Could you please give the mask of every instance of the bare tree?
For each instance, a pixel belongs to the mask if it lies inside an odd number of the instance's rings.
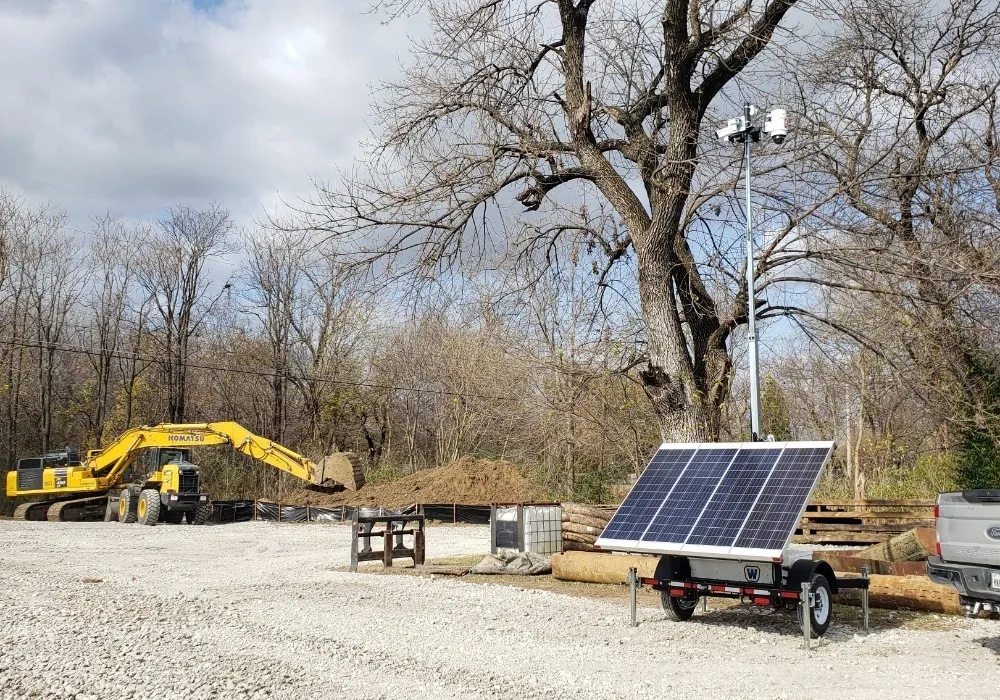
[[[554,201],[587,193],[608,204],[624,227],[618,236],[593,238],[605,253],[607,266],[634,254],[638,293],[645,322],[648,363],[640,376],[666,440],[711,439],[719,433],[720,407],[728,395],[732,366],[728,343],[731,332],[745,320],[746,292],[737,273],[730,274],[724,302],[691,236],[702,210],[724,191],[717,182],[695,189],[701,130],[712,102],[767,46],[795,0],[748,0],[721,3],[696,0],[665,0],[652,7],[644,3],[605,5],[588,0],[529,4],[501,1],[397,0],[382,5],[391,14],[424,7],[431,21],[431,37],[414,47],[414,60],[401,81],[385,86],[377,111],[380,121],[367,165],[348,175],[338,188],[322,187],[306,215],[307,227],[352,243],[359,262],[390,259],[424,275],[445,269],[460,260],[486,257],[494,248],[545,246],[576,226],[551,213]],[[514,198],[526,212],[518,221],[509,218]]]
[[[142,257],[138,272],[139,282],[152,304],[156,314],[155,332],[152,336],[163,358],[160,363],[167,380],[167,421],[184,422],[186,413],[188,368],[192,339],[201,329],[218,301],[229,287],[228,276],[224,278],[209,267],[229,251],[234,227],[229,212],[215,204],[201,211],[182,205],[171,209],[167,217],[159,221],[151,234],[146,254]]]
[[[364,308],[350,276],[346,274],[337,255],[329,249],[320,249],[302,260],[302,284],[291,320],[291,327],[296,339],[295,373],[289,378],[302,396],[309,423],[310,444],[324,454],[333,451],[344,434],[347,418],[333,407],[343,403],[338,397],[358,373],[354,355],[364,337]]]
[[[271,415],[267,432],[272,439],[280,442],[284,440],[287,418],[287,398],[291,365],[291,354],[296,341],[294,330],[295,315],[301,304],[305,279],[304,262],[308,252],[302,237],[274,231],[263,231],[248,239],[248,256],[244,282],[249,313],[255,317],[268,340],[271,354],[272,374],[269,378],[271,389]]]
[[[39,430],[42,453],[49,449],[53,430],[55,368],[59,346],[65,339],[70,315],[80,301],[88,274],[81,244],[65,230],[65,213],[48,211],[44,216],[35,217],[21,244],[25,249],[28,266],[24,272],[36,347],[40,421]]]
[[[107,213],[93,220],[93,241],[90,251],[95,270],[90,306],[93,320],[87,334],[94,351],[88,355],[94,374],[94,385],[87,413],[90,432],[88,444],[97,449],[102,445],[106,421],[114,399],[113,386],[113,372],[120,364],[119,359],[126,350],[125,344],[128,339],[132,300],[137,286],[136,278],[138,262],[136,251],[141,250],[149,234],[148,227],[144,225],[131,225],[119,217]],[[131,423],[131,415],[125,415],[125,426]],[[129,406],[125,414],[132,413]]]
[[[849,4],[839,12],[842,32],[805,72],[809,103],[803,114],[803,128],[812,131],[816,146],[807,180],[813,187],[837,191],[832,204],[815,209],[809,242],[818,250],[816,272],[827,277],[836,314],[823,313],[822,319],[872,349],[909,377],[929,402],[946,406],[959,421],[983,414],[983,367],[994,363],[984,351],[997,336],[991,319],[1000,308],[996,271],[1000,258],[1000,202],[995,185],[1000,159],[994,115],[1000,80],[1000,16],[994,3],[980,0],[952,0],[945,6],[873,0],[863,5]],[[895,327],[895,338],[885,337],[886,325]]]

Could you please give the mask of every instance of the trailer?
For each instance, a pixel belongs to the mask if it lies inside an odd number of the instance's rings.
[[[833,442],[663,444],[597,540],[596,546],[603,550],[661,555],[652,577],[639,577],[633,568],[629,574],[633,625],[637,589],[644,585],[659,591],[667,619],[683,622],[691,618],[699,602],[711,597],[735,598],[752,605],[779,610],[796,610],[806,641],[825,634],[833,618],[832,596],[846,589],[860,589],[865,630],[868,626],[868,573],[858,577],[838,577],[828,562],[798,555],[788,547],[791,536],[834,446]]]
[[[778,563],[743,562],[729,560],[665,556],[660,559],[653,577],[639,577],[636,568],[629,569],[631,624],[636,627],[636,602],[638,589],[644,586],[660,592],[661,603],[667,619],[677,622],[690,621],[700,601],[705,604],[710,597],[737,599],[742,603],[778,611],[795,611],[808,649],[811,639],[824,635],[833,620],[832,596],[846,589],[860,589],[864,631],[869,630],[869,611],[868,590],[870,581],[867,569],[862,569],[861,577],[837,577],[828,562],[804,558]],[[803,608],[808,609],[808,615],[803,615]]]

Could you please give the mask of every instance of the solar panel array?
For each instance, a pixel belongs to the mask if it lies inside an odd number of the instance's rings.
[[[828,461],[833,448],[833,442],[790,442],[681,445],[662,445],[597,541],[598,546],[611,550],[769,560],[780,557],[796,526],[821,472]]]

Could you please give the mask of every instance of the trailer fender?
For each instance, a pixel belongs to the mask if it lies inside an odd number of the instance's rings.
[[[666,555],[661,556],[655,570],[654,577],[660,581],[683,581],[691,578],[691,571],[690,562],[687,557],[679,556]]]
[[[831,587],[831,592],[835,594],[839,592],[835,574],[832,568],[828,562],[821,560],[801,559],[794,562],[788,571],[786,589],[800,591],[802,584],[810,581],[814,573],[819,573],[825,576]]]

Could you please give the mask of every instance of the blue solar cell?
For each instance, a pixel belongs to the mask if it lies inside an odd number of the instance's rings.
[[[695,449],[674,449],[666,448],[658,451],[637,481],[632,490],[610,521],[601,536],[602,538],[620,540],[637,540],[649,524],[694,453]]]
[[[771,549],[784,549],[798,521],[802,510],[831,451],[828,447],[817,448],[789,448],[784,451],[763,488],[733,546],[744,548]]]
[[[648,528],[640,539],[644,542],[683,543],[697,520],[706,503],[737,453],[736,448],[699,448],[672,490],[663,502],[662,507],[649,524]]]
[[[686,544],[713,546],[731,546],[739,533],[747,514],[754,504],[781,453],[782,449],[750,449],[739,452],[708,502],[687,539]]]

